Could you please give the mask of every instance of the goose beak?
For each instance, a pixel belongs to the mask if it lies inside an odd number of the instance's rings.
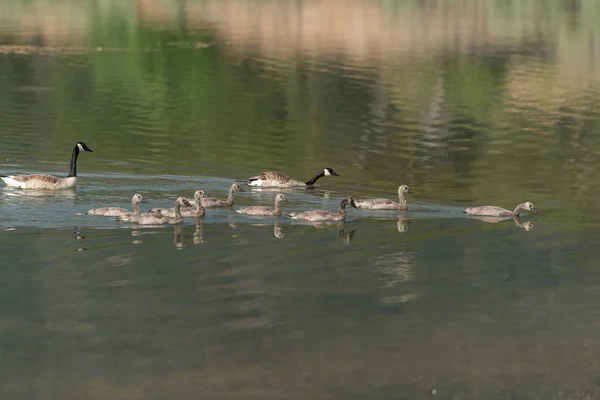
[[[331,170],[331,175],[334,176],[339,176],[339,174],[333,170]]]

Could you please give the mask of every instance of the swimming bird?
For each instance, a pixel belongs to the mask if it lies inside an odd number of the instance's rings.
[[[356,204],[355,200],[351,197],[347,197],[342,200],[337,213],[333,213],[328,211],[322,210],[317,210],[295,213],[291,213],[287,216],[292,219],[300,219],[314,222],[323,221],[341,221],[345,220],[346,214],[346,206],[350,205],[352,207],[356,208]]]
[[[237,209],[236,212],[245,215],[270,216],[281,216],[282,211],[281,210],[280,203],[283,201],[287,201],[286,197],[282,193],[278,193],[275,198],[275,209],[265,206],[253,206]]]
[[[263,172],[259,175],[248,178],[248,185],[256,187],[275,187],[279,188],[300,187],[308,187],[313,186],[318,179],[324,176],[340,176],[331,168],[323,168],[325,169],[319,172],[311,179],[305,182],[291,179],[290,177],[284,174],[276,172]]]
[[[175,204],[175,218],[170,218],[166,216],[159,213],[150,213],[132,214],[124,215],[117,217],[120,221],[127,222],[131,222],[144,225],[147,224],[164,224],[168,223],[173,224],[180,223],[184,220],[180,209],[182,206],[187,207],[192,207],[185,197],[180,196],[176,199]]]
[[[413,194],[414,192],[406,185],[400,185],[398,189],[398,196],[399,200],[397,203],[391,200],[382,198],[355,200],[356,207],[360,209],[375,210],[391,210],[395,209],[402,210],[407,209],[408,205],[403,193],[408,193]]]
[[[92,209],[87,211],[87,215],[110,216],[114,217],[122,215],[126,215],[132,212],[124,208],[116,207],[106,207],[102,208]],[[147,202],[142,195],[136,193],[132,198],[131,202],[133,211],[133,214],[140,214],[141,212],[139,207],[139,203],[147,203]]]
[[[201,199],[206,196],[204,190],[196,190],[194,194],[195,203],[188,202],[193,205],[195,204],[195,209],[186,208],[181,210],[181,215],[184,217],[190,217],[197,218],[205,216],[205,209],[202,204]],[[175,208],[153,208],[149,211],[152,213],[157,213],[161,214],[166,217],[175,218]]]
[[[497,206],[489,206],[473,207],[465,209],[463,212],[469,215],[490,216],[518,216],[521,210],[527,210],[532,212],[537,214],[537,212],[532,202],[528,201],[523,203],[518,204],[513,211],[507,210]]]
[[[80,151],[94,152],[82,142],[78,142],[74,145],[71,160],[69,173],[67,177],[61,178],[52,175],[42,174],[18,175],[1,175],[0,178],[4,181],[7,186],[30,189],[61,190],[75,187],[77,183],[77,178],[76,169],[78,156]]]
[[[206,208],[217,207],[221,207],[232,206],[234,203],[234,192],[242,192],[244,191],[242,187],[239,183],[233,183],[230,187],[227,200],[220,199],[215,197],[210,197],[206,196],[201,199],[202,205]]]

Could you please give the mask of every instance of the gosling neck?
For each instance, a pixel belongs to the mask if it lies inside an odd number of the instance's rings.
[[[338,211],[338,215],[344,217],[346,216],[346,209],[347,203],[344,199],[344,201],[342,201],[339,207]]]
[[[232,185],[229,190],[229,192],[227,200],[227,206],[232,206],[234,202],[234,188]]]
[[[134,214],[140,214],[141,212],[138,201],[132,200],[132,207]]]
[[[196,209],[195,211],[196,217],[203,217],[205,214],[205,208],[202,206],[200,197],[197,199],[196,200]]]
[[[404,205],[406,204],[406,200],[403,192],[399,191],[398,194],[399,201],[399,205]]]
[[[176,222],[180,222],[183,221],[183,216],[182,216],[180,208],[181,208],[181,205],[178,201],[177,203],[176,201],[174,211],[175,209],[175,220]]]
[[[513,216],[517,216],[519,215],[521,210],[524,209],[524,203],[521,203],[516,206],[513,212]]]
[[[281,200],[277,199],[275,201],[275,210],[273,215],[277,216],[281,216],[282,212],[280,202],[281,204]]]

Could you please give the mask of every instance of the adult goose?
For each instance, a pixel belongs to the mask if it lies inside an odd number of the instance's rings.
[[[278,193],[275,198],[275,208],[265,207],[267,206],[252,206],[239,209],[235,211],[244,215],[267,216],[281,216],[281,212],[282,214],[280,203],[283,201],[287,201],[286,197],[282,193]]]
[[[337,213],[333,213],[328,211],[322,210],[317,210],[295,213],[291,213],[287,216],[292,219],[299,219],[313,222],[326,221],[341,221],[345,220],[346,214],[346,208],[349,204],[352,207],[356,208],[356,204],[355,200],[351,197],[347,197],[342,200]]]
[[[188,217],[197,218],[205,216],[205,209],[202,204],[201,199],[206,196],[205,192],[202,190],[196,190],[194,194],[195,203],[190,202],[190,204],[195,205],[193,209],[187,208],[180,210],[182,217]],[[169,208],[165,209],[161,208],[153,208],[149,211],[152,213],[158,213],[170,218],[174,218],[176,217],[174,208]]]
[[[71,160],[69,173],[67,177],[61,178],[52,175],[40,174],[18,175],[1,175],[0,178],[4,181],[7,186],[30,189],[60,190],[74,188],[77,183],[77,175],[76,173],[77,161],[80,151],[84,151],[93,152],[84,142],[78,142],[74,145]]]
[[[532,202],[528,201],[523,203],[518,204],[513,211],[508,210],[497,206],[489,206],[473,207],[465,209],[463,212],[469,215],[502,217],[505,216],[518,216],[521,210],[526,210],[537,214],[537,212]]]
[[[106,207],[102,208],[92,209],[87,211],[87,215],[109,216],[114,217],[123,215],[127,215],[132,212],[124,208],[116,207]],[[139,203],[147,203],[147,202],[142,195],[136,193],[132,198],[131,202],[133,211],[133,214],[140,214],[141,212],[139,207]]]
[[[219,207],[231,207],[234,203],[234,192],[242,192],[244,191],[242,187],[239,183],[233,183],[230,187],[227,199],[225,200],[214,197],[210,197],[206,196],[201,199],[202,206],[206,208]]]
[[[284,174],[276,172],[263,172],[259,175],[248,178],[248,185],[256,187],[272,187],[279,188],[302,187],[308,187],[313,186],[318,179],[325,176],[340,176],[331,168],[325,168],[319,172],[311,179],[306,182],[295,180]]]
[[[407,209],[408,205],[403,193],[408,193],[413,194],[414,192],[406,185],[401,185],[398,189],[398,195],[399,201],[395,202],[391,200],[382,198],[355,200],[356,206],[358,209],[375,210],[403,210]]]
[[[183,197],[178,197],[175,202],[175,218],[170,218],[166,216],[159,213],[150,213],[132,214],[120,216],[119,215],[118,219],[125,222],[131,222],[143,225],[148,224],[164,224],[168,223],[173,224],[180,223],[184,220],[180,209],[183,205],[183,207],[191,207],[191,204]]]

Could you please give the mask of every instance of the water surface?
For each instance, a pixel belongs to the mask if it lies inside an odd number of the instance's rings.
[[[597,198],[600,194],[598,152],[600,7],[591,1],[487,1],[445,2],[343,1],[339,2],[147,1],[89,3],[12,1],[0,7],[0,174],[42,172],[66,175],[72,145],[81,139],[95,151],[80,155],[78,189],[51,194],[0,187],[0,371],[5,378],[0,393],[10,399],[316,398],[579,399],[600,397],[599,291]],[[210,210],[202,221],[187,220],[179,226],[141,227],[83,213],[92,207],[129,206],[132,194],[141,192],[151,207],[169,207],[179,194],[191,198],[196,188],[224,198],[231,182],[272,169],[306,181],[324,167],[333,167],[341,176],[322,178],[314,190],[287,190],[284,211],[335,210],[344,196],[394,198],[399,184],[408,184],[415,192],[405,213],[350,210],[345,224],[309,225],[286,219],[241,217],[231,209]],[[460,211],[467,206],[494,204],[509,208],[530,199],[540,214],[496,223],[464,216]],[[275,192],[250,190],[236,196],[236,207],[272,203]]]

